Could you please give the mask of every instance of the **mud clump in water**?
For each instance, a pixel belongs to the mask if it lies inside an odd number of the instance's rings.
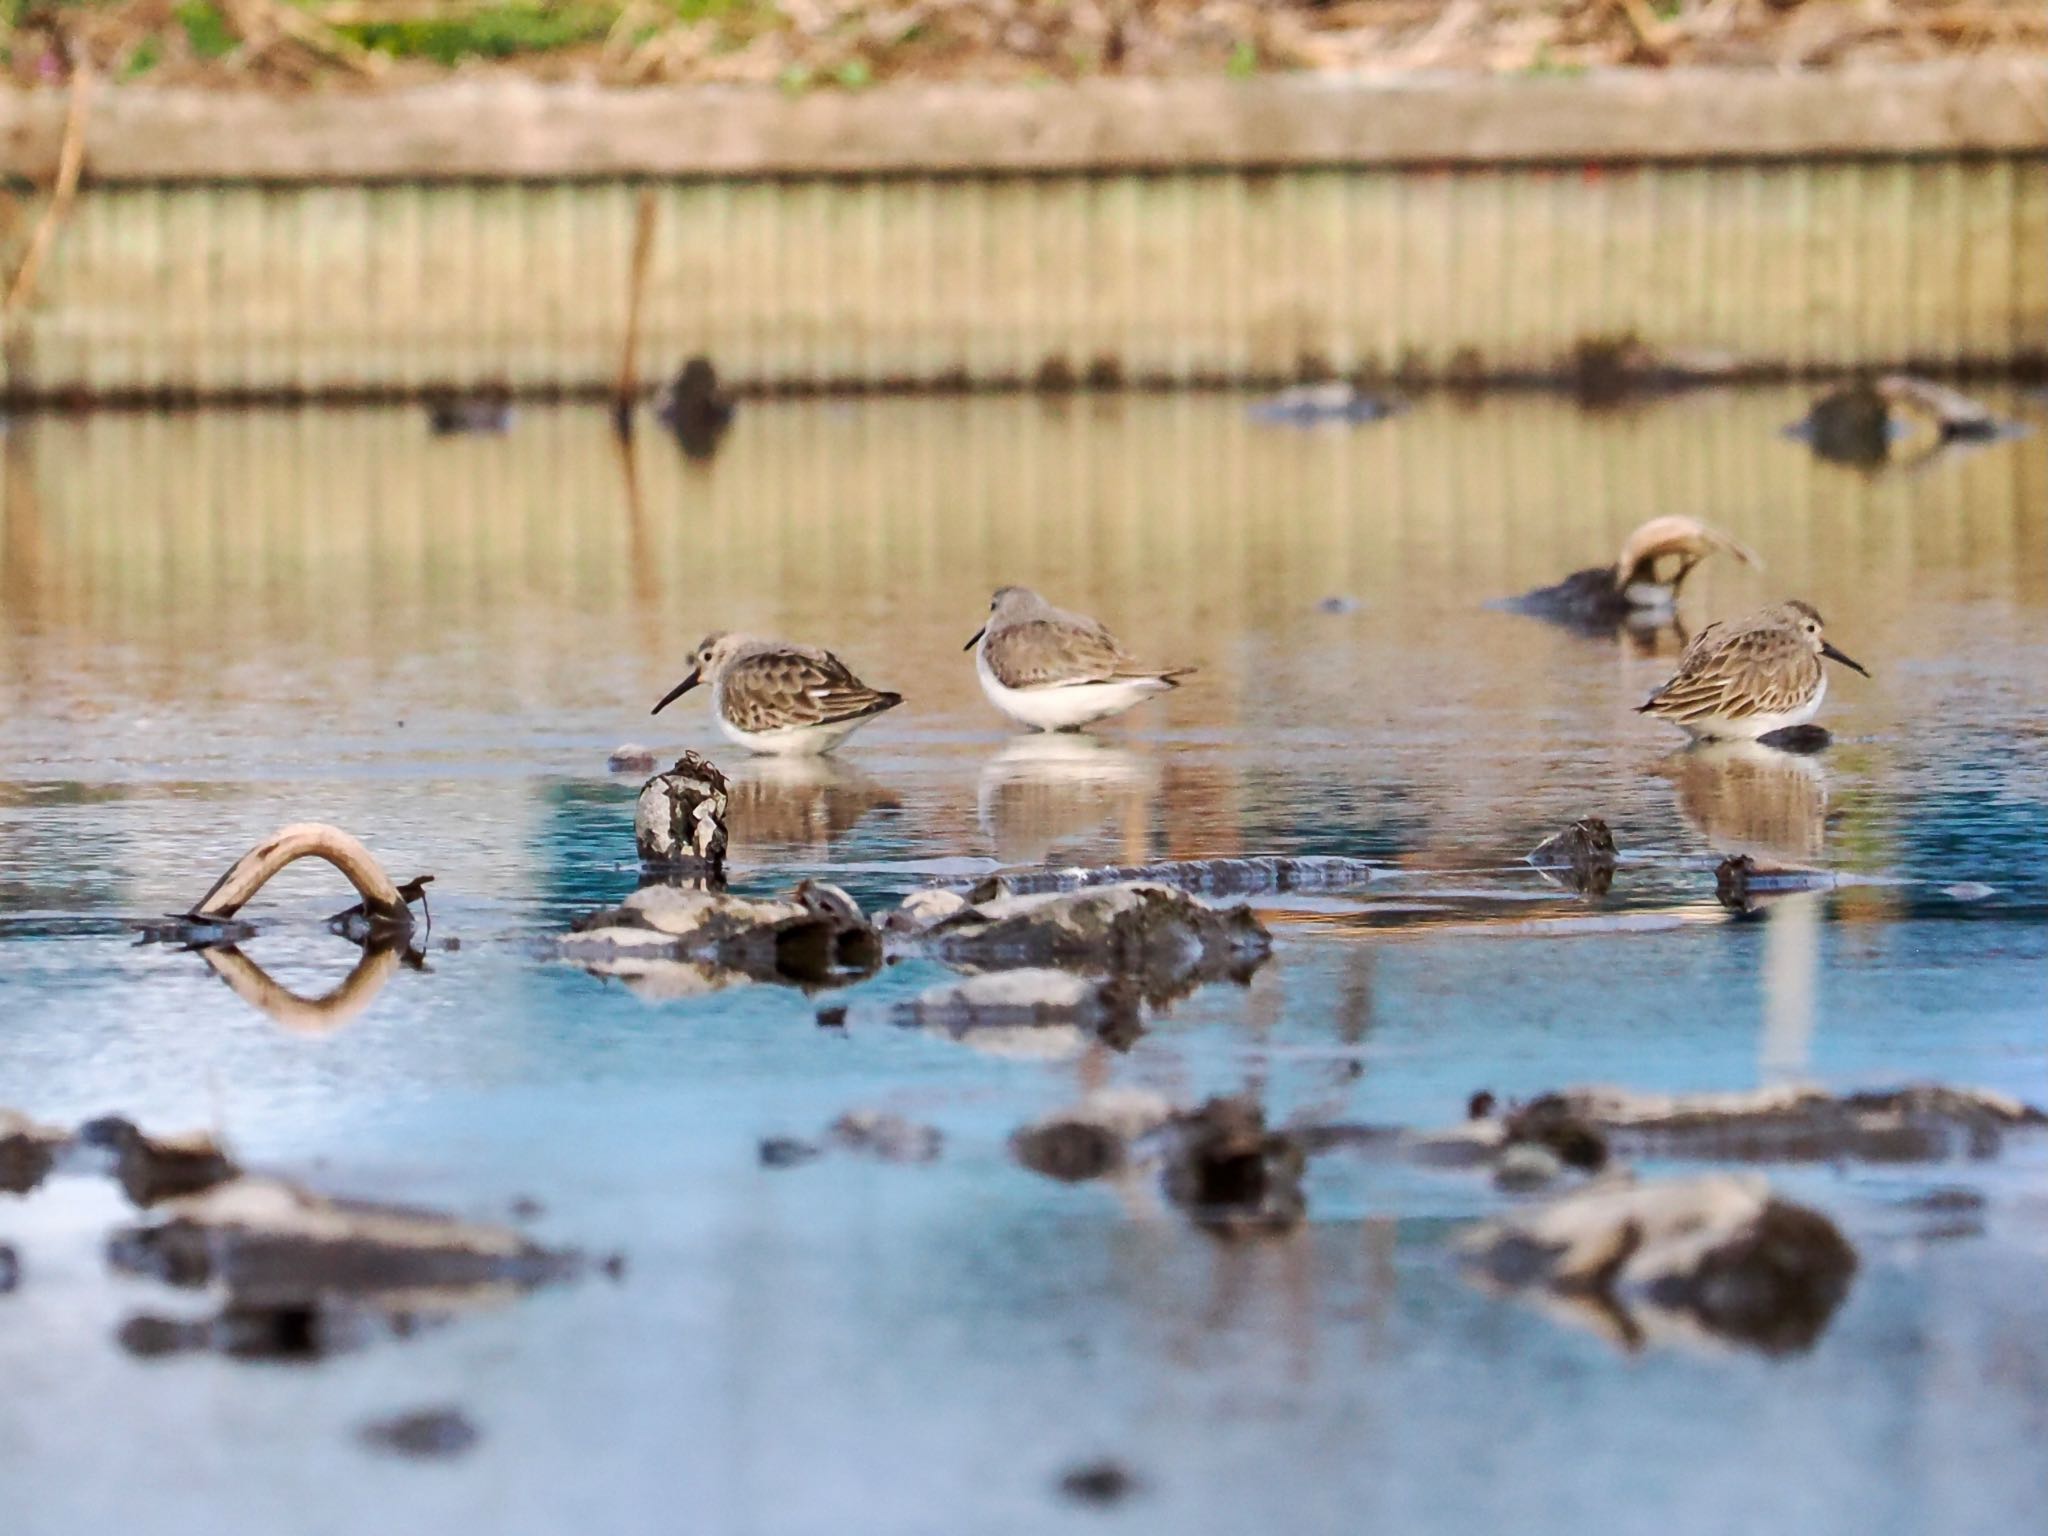
[[[167,1199],[194,1194],[238,1177],[241,1171],[212,1137],[202,1132],[150,1138],[124,1117],[108,1116],[80,1126],[76,1138],[79,1145],[112,1154],[114,1174],[133,1204],[145,1208]]]
[[[68,1139],[62,1131],[43,1126],[12,1110],[0,1108],[0,1193],[25,1194],[34,1190],[49,1173],[58,1151]]]
[[[1075,1503],[1095,1507],[1109,1507],[1123,1502],[1142,1490],[1141,1480],[1121,1462],[1106,1458],[1074,1466],[1061,1475],[1058,1486],[1062,1496]]]
[[[357,1434],[363,1444],[372,1449],[413,1459],[449,1459],[466,1453],[477,1445],[482,1437],[472,1422],[456,1407],[441,1407],[404,1413],[365,1424]]]
[[[1587,816],[1542,841],[1527,856],[1528,862],[1545,872],[1559,875],[1571,888],[1583,894],[1605,895],[1611,887],[1617,864],[1617,848],[1609,825],[1599,817]]]
[[[1164,1186],[1169,1198],[1203,1228],[1226,1236],[1284,1231],[1300,1223],[1306,1211],[1301,1182],[1307,1158],[1299,1137],[1267,1130],[1263,1109],[1249,1098],[1213,1098],[1196,1110],[1176,1118],[1174,1148],[1168,1155]]]

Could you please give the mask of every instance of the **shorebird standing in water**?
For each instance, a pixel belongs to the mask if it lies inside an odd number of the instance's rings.
[[[964,648],[976,653],[976,670],[984,692],[996,709],[1016,722],[1041,731],[1071,731],[1120,713],[1155,694],[1173,689],[1193,668],[1161,669],[1138,665],[1097,620],[1053,607],[1031,589],[1007,585],[994,592],[989,619]]]
[[[1503,606],[1516,611],[1584,627],[1610,629],[1623,623],[1662,623],[1672,617],[1680,588],[1692,569],[1716,550],[1725,551],[1746,565],[1760,565],[1750,550],[1730,537],[1688,516],[1668,515],[1646,520],[1629,535],[1613,565],[1585,568],[1554,584],[1506,601]]]
[[[1822,618],[1811,605],[1794,599],[1739,621],[1711,623],[1697,635],[1682,654],[1677,672],[1636,710],[1677,723],[1696,738],[1754,740],[1813,720],[1828,690],[1822,659],[1831,659],[1869,677],[1866,669],[1824,639]]]
[[[778,640],[718,632],[706,636],[694,650],[692,671],[653,707],[654,714],[702,682],[711,685],[713,716],[725,737],[750,751],[773,756],[815,756],[829,752],[864,722],[902,703],[900,694],[870,688],[830,651]]]

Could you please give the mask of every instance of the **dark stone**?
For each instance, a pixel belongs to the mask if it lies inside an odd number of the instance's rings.
[[[1504,1124],[1506,1144],[1526,1143],[1545,1147],[1567,1166],[1589,1172],[1600,1170],[1608,1160],[1608,1143],[1600,1130],[1560,1095],[1545,1095],[1509,1113]]]
[[[436,436],[473,435],[503,435],[510,430],[513,419],[513,407],[509,392],[498,391],[464,395],[437,396],[426,403],[430,431]]]
[[[843,1029],[847,1026],[848,1010],[844,1004],[820,1007],[816,1012],[815,1021],[819,1028]]]
[[[1059,1490],[1064,1497],[1076,1503],[1096,1507],[1107,1507],[1120,1503],[1139,1491],[1143,1485],[1132,1471],[1116,1460],[1104,1459],[1079,1465],[1066,1470],[1059,1479]]]
[[[444,1459],[458,1456],[472,1449],[481,1439],[479,1431],[458,1408],[444,1407],[406,1413],[368,1423],[359,1430],[359,1439],[371,1449],[415,1459]]]
[[[164,1200],[192,1194],[238,1177],[241,1171],[209,1136],[156,1140],[142,1133],[133,1123],[119,1116],[106,1116],[80,1126],[76,1139],[81,1146],[113,1153],[115,1175],[131,1202],[145,1208]]]
[[[1832,743],[1832,734],[1824,727],[1808,724],[1782,728],[1757,738],[1758,744],[1796,755],[1811,755],[1824,750]]]
[[[721,385],[710,359],[695,355],[686,361],[657,404],[656,415],[673,435],[687,458],[697,462],[713,459],[735,413],[735,402]]]
[[[1755,860],[1746,854],[1724,857],[1716,869],[1716,899],[1724,908],[1737,913],[1747,913],[1752,909],[1750,883],[1757,870]]]
[[[10,1294],[18,1287],[21,1275],[21,1264],[17,1251],[10,1245],[0,1244],[0,1295]]]
[[[1261,1106],[1245,1097],[1216,1098],[1174,1121],[1177,1141],[1166,1165],[1166,1195],[1202,1227],[1226,1236],[1283,1230],[1298,1224],[1306,1213],[1301,1184],[1307,1156],[1299,1137],[1267,1130]]]
[[[1805,418],[1788,431],[1805,442],[1818,457],[1831,461],[1865,468],[1884,464],[1890,456],[1892,437],[1891,413],[1886,401],[1874,384],[1864,379],[1843,387],[1817,400]]]
[[[1076,1183],[1100,1178],[1123,1166],[1125,1155],[1122,1139],[1108,1126],[1081,1120],[1062,1120],[1018,1130],[1011,1138],[1011,1148],[1018,1161],[1028,1169],[1061,1182]]]
[[[715,875],[723,870],[727,849],[728,779],[713,763],[695,752],[685,752],[669,770],[643,783],[636,803],[635,830],[637,848],[642,864],[658,866],[697,865]]]
[[[1846,1294],[1858,1266],[1854,1250],[1830,1220],[1814,1211],[1773,1198],[1755,1224],[1738,1239],[1710,1250],[1690,1275],[1662,1279],[1645,1288],[1645,1296],[1654,1304],[1688,1309],[1712,1332],[1773,1354],[1800,1352],[1815,1343]]]
[[[783,1168],[797,1166],[822,1156],[822,1149],[815,1144],[797,1138],[780,1136],[763,1139],[759,1145],[758,1154],[761,1165],[770,1168]]]
[[[0,1193],[25,1194],[35,1189],[47,1175],[54,1161],[56,1146],[47,1139],[26,1130],[0,1136]]]
[[[1601,818],[1589,816],[1580,819],[1542,842],[1526,856],[1531,864],[1560,876],[1575,890],[1586,895],[1605,895],[1611,887],[1617,864],[1617,850],[1610,828]]]
[[[1467,1119],[1478,1120],[1489,1118],[1493,1113],[1497,1104],[1496,1096],[1491,1090],[1481,1089],[1471,1094],[1467,1106]]]

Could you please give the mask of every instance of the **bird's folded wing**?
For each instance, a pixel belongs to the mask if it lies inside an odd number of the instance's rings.
[[[723,679],[724,708],[733,725],[750,732],[832,723],[877,712],[901,701],[898,695],[867,687],[837,658],[826,651],[810,655],[778,651],[748,657],[734,664]]]
[[[995,631],[984,644],[987,664],[998,681],[1011,688],[1038,688],[1068,686],[1156,674],[1138,665],[1100,625],[1034,620]]]

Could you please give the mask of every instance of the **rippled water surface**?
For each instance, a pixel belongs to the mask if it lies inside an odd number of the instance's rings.
[[[1459,1225],[1503,1202],[1481,1179],[1329,1156],[1310,1172],[1308,1226],[1291,1238],[1223,1244],[1187,1226],[1145,1191],[1051,1184],[1010,1160],[1011,1130],[1100,1086],[1257,1094],[1272,1118],[1448,1124],[1480,1086],[1513,1096],[1589,1080],[1666,1090],[1943,1080],[2048,1100],[2048,416],[2010,399],[2034,434],[1876,476],[1819,463],[1775,431],[1804,400],[1754,391],[1592,415],[1544,398],[1430,399],[1394,422],[1328,434],[1254,426],[1233,397],[757,405],[706,467],[648,436],[623,460],[597,412],[527,411],[505,439],[435,440],[409,411],[16,422],[0,449],[0,1103],[60,1124],[115,1110],[155,1127],[216,1126],[246,1162],[339,1190],[504,1220],[525,1199],[542,1238],[626,1255],[627,1269],[309,1366],[129,1357],[113,1341],[126,1315],[171,1302],[102,1262],[118,1194],[76,1177],[0,1206],[23,1280],[0,1304],[0,1466],[10,1532],[191,1531],[1025,1532],[1089,1522],[1141,1529],[2010,1531],[2039,1519],[2048,1415],[2048,1157],[2022,1144],[1988,1165],[1794,1170],[1777,1182],[1836,1218],[1863,1256],[1851,1297],[1812,1350],[1779,1359],[1699,1340],[1628,1353],[1595,1331],[1471,1288],[1449,1252]],[[942,872],[1267,852],[1350,853],[1391,867],[1370,898],[1275,898],[1276,955],[1246,987],[1216,984],[1170,1006],[1131,1050],[986,1051],[893,1023],[888,1006],[943,975],[913,960],[845,993],[847,1028],[820,1028],[817,997],[765,985],[664,1002],[547,960],[547,937],[632,889],[632,777],[604,769],[625,741],[710,750],[733,774],[737,884],[761,892],[822,873],[873,905]],[[1630,711],[1669,670],[1679,636],[1585,637],[1485,605],[1608,557],[1635,522],[1663,511],[1703,516],[1757,549],[1765,569],[1710,562],[1686,590],[1687,624],[1803,595],[1874,678],[1836,673],[1821,757],[1693,751]],[[356,962],[318,920],[349,899],[331,871],[294,867],[257,904],[249,959],[321,1008],[261,1012],[192,951],[135,944],[135,923],[186,906],[264,832],[304,817],[348,826],[403,876],[435,874],[425,968]],[[1139,654],[1201,668],[1183,689],[1082,741],[1010,738],[960,654],[995,585],[1018,580],[1105,618]],[[694,696],[649,721],[700,633],[754,628],[826,644],[908,701],[821,766],[738,761]],[[763,1135],[810,1135],[849,1107],[888,1108],[945,1132],[938,1163],[758,1165]],[[1537,838],[1586,811],[1612,823],[1625,863],[1606,901],[1572,899],[1516,864]],[[1714,901],[1713,859],[1732,850],[1823,867],[1844,882],[1735,922]],[[466,1411],[482,1441],[440,1466],[376,1456],[354,1433],[366,1419],[444,1403]],[[1136,1472],[1139,1491],[1107,1512],[1062,1500],[1063,1470],[1108,1456]],[[1912,1214],[1931,1192],[1983,1195],[1981,1232],[1941,1238]]]

